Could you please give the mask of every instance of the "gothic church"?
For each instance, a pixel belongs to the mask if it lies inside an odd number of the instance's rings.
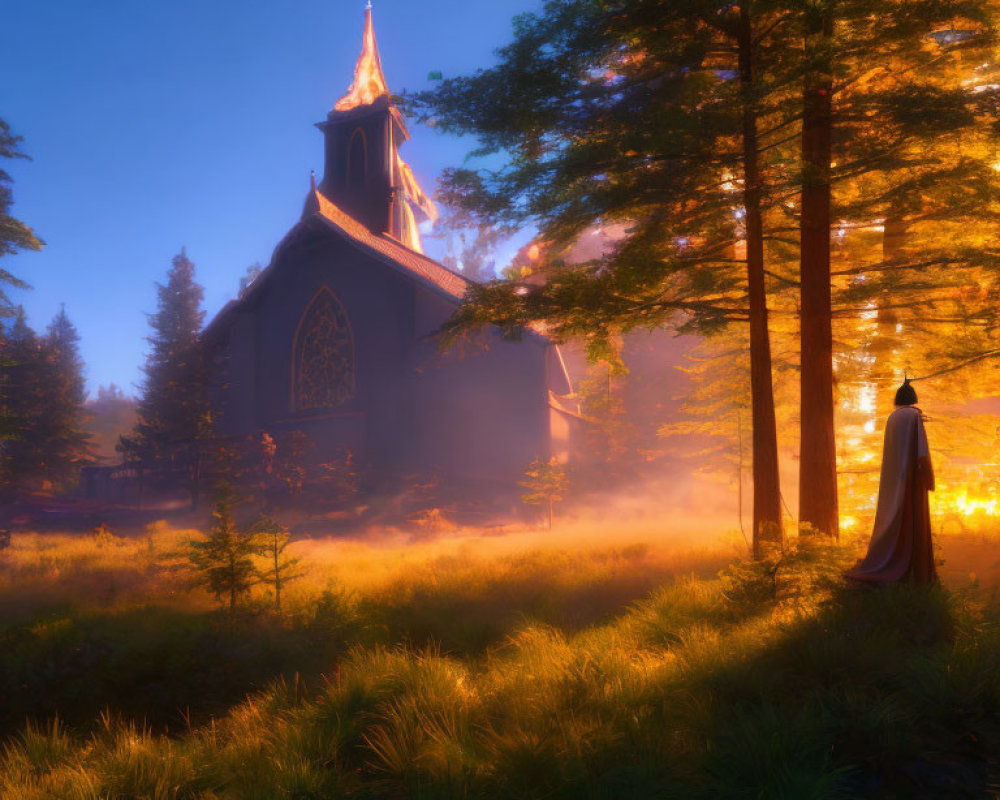
[[[347,451],[376,478],[430,472],[459,488],[513,486],[533,458],[566,457],[577,413],[569,380],[558,349],[540,334],[528,331],[520,341],[505,341],[495,329],[485,332],[473,346],[441,351],[437,333],[461,302],[470,280],[422,254],[416,215],[434,217],[434,204],[424,195],[397,149],[410,137],[402,116],[392,102],[382,71],[369,8],[365,14],[363,45],[351,88],[318,126],[324,135],[325,170],[320,184],[311,186],[301,219],[276,247],[270,264],[237,299],[228,303],[205,329],[204,340],[219,367],[217,392],[224,433],[239,436],[300,431],[308,437],[320,459]]]

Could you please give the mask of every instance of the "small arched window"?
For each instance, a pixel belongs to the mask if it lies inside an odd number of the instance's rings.
[[[347,157],[347,188],[358,188],[364,185],[367,173],[367,142],[365,134],[361,128],[356,128],[353,133],[349,142]]]
[[[355,388],[354,353],[353,337],[349,321],[341,303],[329,288],[322,287],[306,307],[299,324],[293,348],[292,372],[293,412],[333,410],[354,396]]]

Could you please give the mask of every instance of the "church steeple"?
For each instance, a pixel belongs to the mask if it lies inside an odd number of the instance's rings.
[[[410,137],[401,116],[392,103],[382,70],[369,6],[365,11],[362,49],[355,68],[353,81],[346,94],[337,101],[324,122],[317,125],[325,134],[325,170],[319,189],[324,195],[375,233],[387,233],[402,240],[404,229],[403,200],[400,196],[396,149]]]
[[[325,121],[316,124],[325,134],[325,169],[318,191],[375,233],[387,233],[416,250],[421,250],[419,234],[410,202],[432,219],[437,216],[433,204],[418,187],[409,168],[398,155],[398,147],[410,137],[403,118],[392,102],[381,64],[369,3],[365,11],[362,48],[355,67],[353,81],[346,94],[337,100]]]
[[[371,104],[376,98],[390,94],[383,73],[372,21],[371,2],[366,6],[362,50],[355,67],[353,83],[346,94],[335,103],[334,111],[346,111],[361,105]]]

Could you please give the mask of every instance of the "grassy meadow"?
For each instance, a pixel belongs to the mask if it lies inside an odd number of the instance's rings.
[[[1000,797],[1000,538],[989,535],[940,538],[944,585],[929,590],[903,585],[886,590],[853,589],[838,578],[857,548],[802,543],[776,562],[755,565],[741,560],[736,542],[663,534],[656,525],[604,524],[480,537],[458,531],[437,540],[415,542],[389,532],[360,541],[300,540],[289,545],[308,573],[283,592],[283,614],[274,614],[268,594],[260,588],[234,617],[195,585],[180,553],[195,533],[155,524],[139,537],[19,534],[0,556],[0,798],[709,798]]]

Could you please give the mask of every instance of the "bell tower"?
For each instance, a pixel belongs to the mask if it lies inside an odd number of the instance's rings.
[[[406,243],[412,216],[404,196],[405,166],[398,156],[398,147],[410,137],[401,115],[392,102],[382,70],[373,27],[371,6],[369,2],[365,15],[362,50],[355,67],[353,83],[346,94],[338,100],[324,122],[316,123],[325,136],[325,168],[318,191],[375,233],[386,233]]]

